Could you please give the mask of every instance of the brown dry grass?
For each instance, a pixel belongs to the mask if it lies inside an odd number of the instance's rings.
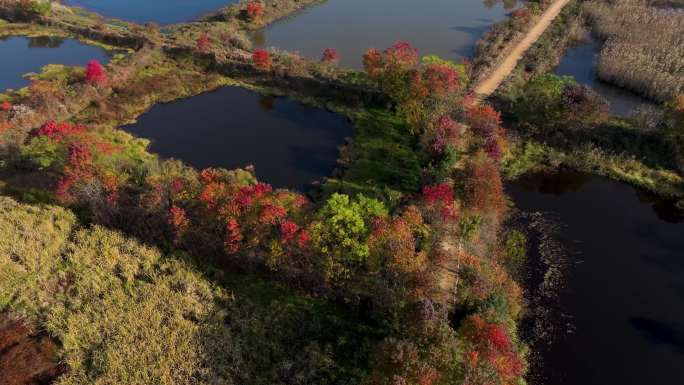
[[[606,41],[600,53],[597,65],[597,74],[603,80],[642,94],[657,101],[665,101],[684,91],[684,11],[652,7],[647,0],[598,0],[589,2],[586,6],[594,31]]]

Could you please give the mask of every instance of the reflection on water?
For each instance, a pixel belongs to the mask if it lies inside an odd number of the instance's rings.
[[[484,3],[485,7],[489,8],[493,8],[495,6],[499,4],[503,4],[504,9],[508,10],[512,10],[513,9],[518,5],[519,1],[517,0],[484,0]]]
[[[588,174],[581,173],[568,170],[563,172],[546,173],[542,172],[526,175],[515,181],[517,185],[529,191],[537,191],[546,194],[550,194],[560,196],[569,192],[578,191],[593,178]]]
[[[160,24],[168,24],[189,21],[233,3],[237,4],[238,0],[147,0],[143,1],[125,0],[64,0],[64,4],[82,7],[86,9],[100,14],[106,17],[116,18],[139,23],[154,22]]]
[[[21,76],[27,73],[32,72],[39,72],[42,67],[48,64],[85,65],[90,59],[95,59],[105,64],[109,59],[109,53],[102,48],[85,44],[76,40],[51,37],[9,37],[0,39],[0,77],[0,91],[11,88],[19,88],[28,85],[28,81]]]
[[[630,320],[630,322],[634,328],[640,331],[654,343],[668,345],[676,352],[684,355],[684,324],[676,325],[665,323],[650,319],[642,318],[634,318]]]
[[[509,184],[507,190],[518,207],[525,211],[540,211],[559,219],[565,225],[561,234],[567,248],[577,252],[569,257],[566,285],[559,293],[563,317],[557,321],[569,332],[553,344],[538,347],[544,362],[535,384],[574,385],[635,384],[671,385],[684,380],[684,261],[684,219],[672,204],[627,185],[602,178],[565,171],[555,174],[535,174]]]
[[[136,135],[152,139],[151,150],[163,156],[180,159],[198,168],[215,167],[234,168],[254,165],[258,179],[278,187],[288,187],[304,190],[313,182],[329,175],[336,163],[339,147],[346,137],[352,136],[352,126],[344,117],[327,111],[305,106],[284,98],[265,96],[238,87],[225,87],[215,91],[167,104],[157,105],[141,117],[137,123],[122,128]]]
[[[586,41],[574,47],[569,48],[554,72],[559,75],[568,75],[572,76],[580,83],[589,86],[609,101],[612,113],[621,116],[626,116],[637,107],[643,105],[651,105],[652,103],[638,95],[600,81],[596,76],[594,65],[598,54],[601,48],[601,42],[591,35],[587,35]]]
[[[266,111],[270,111],[273,110],[275,101],[276,98],[270,95],[261,95],[259,99],[259,107]]]
[[[41,36],[37,37],[28,37],[29,42],[28,43],[28,48],[58,48],[64,43],[65,39],[60,37],[48,36]]]
[[[361,56],[371,46],[382,50],[397,41],[408,41],[418,48],[420,55],[436,55],[456,61],[472,55],[478,39],[495,23],[503,19],[508,10],[518,3],[513,0],[457,0],[328,0],[323,4],[306,9],[280,21],[253,35],[254,43],[258,46],[273,46],[298,52],[308,58],[319,59],[326,48],[334,48],[340,53],[340,66],[361,69]]]

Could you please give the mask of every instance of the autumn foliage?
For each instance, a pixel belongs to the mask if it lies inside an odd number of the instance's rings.
[[[504,148],[504,131],[501,120],[500,113],[487,104],[473,104],[467,107],[466,117],[472,131],[478,136],[482,143],[485,153],[493,160],[497,161],[502,160]]]
[[[489,104],[476,104],[468,107],[467,112],[467,120],[473,132],[480,137],[486,139],[499,134],[501,124],[501,120],[500,113],[495,110]]]
[[[39,129],[35,131],[35,136],[44,136],[59,142],[70,136],[81,133],[85,132],[86,130],[85,126],[81,125],[72,125],[68,123],[63,122],[61,123],[57,123],[53,121],[49,121],[42,125]]]
[[[107,76],[101,64],[96,60],[92,60],[87,63],[86,68],[85,77],[88,84],[99,86],[103,86],[107,84],[108,80]]]
[[[508,275],[485,255],[441,252],[444,242],[463,242],[467,251],[482,249],[461,239],[463,223],[474,217],[488,220],[505,212],[506,203],[497,161],[504,150],[500,115],[491,107],[470,105],[463,100],[468,78],[461,65],[434,59],[419,61],[417,51],[408,43],[400,42],[383,51],[369,50],[363,58],[370,82],[389,95],[402,124],[402,131],[426,163],[421,187],[402,192],[398,199],[378,189],[364,189],[364,194],[330,190],[316,203],[299,193],[257,181],[253,170],[194,169],[174,160],[161,160],[149,154],[141,142],[100,127],[93,131],[81,125],[48,121],[33,132],[22,149],[23,159],[58,179],[53,191],[58,201],[77,208],[93,222],[117,227],[143,239],[159,242],[199,257],[213,258],[239,269],[253,268],[322,297],[330,293],[368,312],[382,323],[391,324],[391,333],[375,348],[365,383],[376,385],[417,384],[423,385],[464,384],[512,384],[524,371],[514,333],[502,326],[503,313],[491,318],[489,302],[515,304],[517,292]],[[432,302],[443,291],[467,312],[461,325],[449,319],[446,307]],[[251,56],[254,67],[265,72],[272,68],[271,56],[264,50],[255,50]],[[94,85],[106,74],[97,61],[86,72]],[[325,49],[321,62],[332,63],[340,59],[335,49]],[[443,174],[431,173],[429,168],[442,159],[450,160]],[[197,39],[197,49],[202,52],[210,51],[207,33]],[[445,267],[458,278],[453,283],[444,278]],[[462,161],[457,164],[448,155],[457,152]],[[261,10],[249,18],[259,18]]]
[[[251,1],[247,4],[246,13],[250,20],[255,21],[259,19],[263,16],[264,12],[265,9],[264,4],[259,1]]]
[[[253,52],[252,59],[254,66],[258,69],[267,71],[271,68],[272,62],[269,52],[262,49],[258,49]]]
[[[199,52],[203,53],[207,53],[211,50],[211,46],[208,34],[205,32],[200,35],[196,41],[196,47]]]
[[[432,283],[428,254],[428,250],[423,249],[422,243],[428,239],[429,230],[418,208],[414,206],[408,206],[400,215],[389,218],[378,217],[374,220],[368,242],[370,253],[370,266],[379,269],[384,276],[391,277],[392,281],[410,289],[412,295],[418,297],[428,292]]]
[[[372,371],[368,380],[369,385],[391,385],[404,384],[427,385],[446,385],[463,383],[462,370],[459,360],[461,342],[449,323],[445,309],[427,299],[416,302],[410,306],[400,328],[401,332],[387,338],[378,345],[372,357]]]
[[[523,7],[511,13],[511,21],[516,28],[521,29],[528,25],[531,21],[532,15],[531,11],[526,7]]]
[[[461,84],[460,75],[454,68],[444,64],[431,64],[426,66],[421,73],[423,86],[427,89],[430,94],[437,97],[460,91]]]
[[[481,212],[502,213],[506,207],[506,201],[501,178],[497,164],[486,158],[480,157],[481,158],[470,161],[467,168],[467,178],[465,182],[464,193],[465,193],[464,200],[470,209]]]
[[[337,51],[333,48],[326,48],[323,53],[321,60],[322,63],[329,64],[334,64],[338,62],[339,60],[339,55]]]
[[[427,142],[429,151],[435,156],[441,155],[445,150],[447,146],[451,146],[454,148],[458,148],[462,143],[463,135],[465,131],[463,125],[457,122],[447,115],[445,115],[437,119],[437,120],[427,131],[424,136],[424,137]]]
[[[423,187],[422,194],[423,203],[432,218],[438,218],[442,221],[448,221],[455,220],[457,216],[457,210],[455,206],[455,197],[453,187],[447,183],[443,183],[438,185],[428,185]]]
[[[502,325],[488,322],[480,315],[472,315],[466,320],[462,329],[462,333],[469,343],[470,348],[466,355],[465,364],[466,364],[465,383],[474,385],[497,384],[515,384],[520,376],[524,373],[524,365],[507,331]]]

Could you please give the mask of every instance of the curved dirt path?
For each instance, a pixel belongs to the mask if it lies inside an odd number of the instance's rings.
[[[474,92],[477,99],[484,99],[493,93],[513,70],[527,49],[529,49],[540,37],[558,15],[562,9],[570,0],[556,0],[541,16],[535,25],[529,30],[524,38],[516,44],[506,57],[485,80],[476,85]]]

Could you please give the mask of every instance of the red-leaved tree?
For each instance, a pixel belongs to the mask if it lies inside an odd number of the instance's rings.
[[[267,50],[258,49],[254,51],[252,56],[252,60],[255,67],[258,69],[267,71],[271,68],[272,62],[270,55]]]
[[[337,51],[333,48],[326,48],[323,53],[321,60],[321,62],[325,63],[326,64],[334,64],[338,62],[339,60],[339,56]]]
[[[473,210],[482,212],[499,213],[503,212],[506,207],[505,195],[503,189],[501,178],[497,164],[484,156],[469,162],[467,169],[467,177],[465,181],[464,191],[466,204]]]
[[[211,50],[211,46],[208,34],[206,32],[201,34],[198,38],[196,42],[196,47],[199,52],[203,53],[207,53]]]
[[[92,60],[87,63],[86,68],[85,74],[87,83],[97,86],[103,86],[107,84],[107,76],[101,64],[96,60]]]
[[[449,115],[444,115],[438,119],[432,125],[430,129],[426,134],[426,139],[427,139],[430,151],[435,155],[439,155],[443,153],[447,145],[451,145],[455,148],[461,145],[461,139],[464,129],[462,125],[455,121]]]
[[[183,234],[187,229],[190,223],[185,210],[175,205],[172,205],[169,210],[169,217],[168,222],[171,226],[174,236],[174,242],[179,243],[181,238]]]
[[[460,74],[455,69],[448,65],[442,64],[431,64],[424,67],[422,74],[423,81],[429,93],[433,94],[435,96],[444,96],[451,93],[458,92],[461,88]]]
[[[433,220],[440,219],[443,221],[455,220],[457,216],[457,211],[454,205],[454,192],[452,186],[446,183],[435,185],[428,185],[423,187],[422,192],[423,204]]]
[[[248,16],[251,21],[255,21],[259,19],[263,16],[265,8],[263,4],[259,1],[250,1],[247,5],[246,11]]]
[[[487,139],[499,135],[501,128],[501,120],[500,113],[491,106],[487,104],[472,104],[467,108],[466,116],[468,123],[471,127],[472,131],[482,139]]]
[[[524,365],[506,330],[502,325],[488,322],[477,314],[469,317],[465,320],[462,331],[467,342],[468,350],[465,361],[465,383],[477,385],[483,384],[516,384],[524,372]]]
[[[59,142],[73,135],[79,134],[85,132],[86,130],[85,126],[81,125],[72,125],[68,123],[63,122],[61,123],[57,123],[53,121],[48,121],[35,131],[35,136],[45,136],[55,141]]]

